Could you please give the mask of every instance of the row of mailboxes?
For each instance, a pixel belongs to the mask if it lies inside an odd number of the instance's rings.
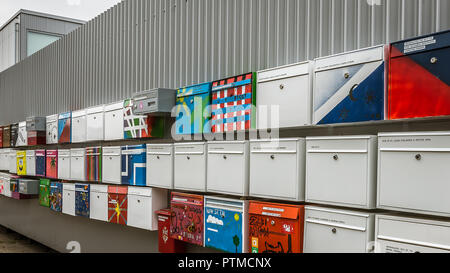
[[[102,181],[108,183],[214,193],[243,196],[251,196],[271,199],[306,202],[364,209],[380,208],[441,216],[450,216],[450,209],[445,194],[448,190],[448,176],[445,167],[449,162],[448,154],[450,139],[450,132],[410,132],[406,133],[381,133],[377,136],[350,136],[294,138],[290,139],[223,142],[162,144],[155,144],[102,148],[107,152],[102,154],[99,149],[71,149],[69,162],[69,151],[59,150],[35,151],[35,167],[28,158],[31,154],[13,150],[6,154],[0,153],[2,165],[12,173],[42,176],[79,181]],[[101,178],[102,168],[106,179]]]
[[[0,195],[4,195],[4,196],[16,199],[28,199],[37,197],[39,193],[39,180],[31,179],[21,178],[17,176],[4,173],[0,173]]]
[[[115,223],[148,230],[157,230],[157,216],[155,212],[167,206],[167,190],[151,188],[147,188],[120,186],[114,186],[74,183],[69,183],[53,182],[47,179],[41,179],[39,187],[39,195],[40,205],[68,215],[84,217],[101,221]]]

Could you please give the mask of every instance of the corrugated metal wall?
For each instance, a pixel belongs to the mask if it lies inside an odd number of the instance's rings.
[[[107,103],[130,97],[133,92],[156,87],[167,87],[174,88],[242,73],[295,62],[442,30],[450,29],[450,0],[128,0],[120,3],[60,40],[0,74],[0,122],[5,123],[20,121],[31,115],[45,115]]]

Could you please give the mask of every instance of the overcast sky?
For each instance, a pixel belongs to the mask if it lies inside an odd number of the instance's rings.
[[[0,26],[4,24],[8,20],[20,9],[24,9],[52,14],[87,21],[93,18],[122,0],[0,0]]]

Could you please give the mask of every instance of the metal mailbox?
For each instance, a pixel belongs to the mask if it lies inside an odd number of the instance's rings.
[[[88,184],[77,184],[79,183],[75,184],[75,215],[78,216],[89,218],[90,208],[90,185]]]
[[[385,72],[385,64],[386,48],[383,44],[379,46],[371,47],[320,58],[315,60],[313,99],[313,124],[328,124],[383,120],[384,116]]]
[[[450,253],[450,222],[447,220],[424,219],[416,217],[402,217],[394,215],[389,215],[377,214],[375,224],[375,253]]]
[[[374,214],[361,211],[342,210],[312,206],[305,206],[305,213],[304,242],[304,253],[366,253],[373,252],[374,231],[375,223],[375,218]]]
[[[121,101],[116,103],[105,105],[105,112],[104,117],[105,121],[104,126],[104,140],[120,140],[124,138],[124,112],[123,108],[125,102]]]
[[[447,66],[450,61],[450,31],[435,33],[402,41],[391,43],[390,48],[389,75],[388,108],[387,110],[389,119],[413,118],[450,115],[450,74]]]
[[[124,186],[108,186],[108,222],[124,225],[127,225],[128,207],[128,187]]]
[[[72,113],[70,112],[64,112],[66,113],[61,113],[58,118],[58,143],[62,144],[67,143],[71,143],[72,141]]]
[[[93,219],[101,221],[108,222],[108,186],[106,185],[90,185],[90,213],[89,215],[90,219]]]
[[[303,62],[265,70],[257,72],[258,90],[258,94],[256,98],[256,106],[258,110],[257,121],[257,129],[278,128],[286,128],[300,126],[311,125],[312,120],[311,116],[312,100],[312,83],[314,62],[310,61]],[[271,124],[275,122],[278,124]]]
[[[46,144],[46,117],[28,117],[26,121],[26,125],[27,137],[28,146],[42,145]]]
[[[12,147],[16,147],[17,142],[18,138],[18,128],[19,124],[17,123],[13,124],[11,124],[11,129],[10,146]]]
[[[221,80],[212,83],[212,100],[211,104],[212,118],[211,129],[213,133],[219,133],[246,130],[256,128],[256,120],[254,110],[256,103],[256,73],[248,73],[241,75]]]
[[[249,151],[249,141],[212,141],[208,142],[207,171],[207,192],[212,192],[232,195],[247,196],[249,188],[249,166],[250,162]]]
[[[49,195],[50,209],[56,212],[62,212],[63,194],[63,184],[59,182],[51,182],[50,185],[50,193]]]
[[[139,186],[146,186],[146,147],[145,143],[140,145],[122,146],[121,149],[121,180],[122,184],[126,185]]]
[[[36,169],[35,167],[36,176],[46,177],[46,150],[36,150],[35,153],[35,162]]]
[[[102,180],[104,183],[117,184],[121,184],[121,146],[115,147],[102,147]]]
[[[170,233],[171,209],[163,209],[156,212],[158,215],[158,251],[161,253],[183,253],[185,249],[185,245],[183,241],[176,240],[170,237]]]
[[[11,180],[12,176],[8,174],[4,174],[3,185],[3,195],[10,198],[12,197],[12,193],[10,187]]]
[[[9,125],[5,126],[3,126],[2,145],[3,148],[7,148],[11,147],[10,143],[11,135],[11,126]]]
[[[12,176],[10,180],[10,186],[11,198],[19,200],[22,199],[20,194],[19,191],[19,180],[17,176]]]
[[[83,143],[87,141],[87,124],[86,117],[87,113],[85,109],[81,110],[75,111],[72,112],[72,143]]]
[[[211,99],[211,92],[212,82],[200,84],[186,87],[178,89],[176,103],[176,115],[175,130],[176,134],[183,135],[195,134],[210,133],[211,129],[210,123],[211,113],[210,105]]]
[[[27,132],[26,127],[26,121],[22,121],[24,122],[20,122],[18,126],[18,132],[17,141],[15,146],[17,147],[21,147],[29,145],[28,144]]]
[[[39,195],[39,180],[31,179],[18,179],[18,184],[19,190],[18,192],[22,195],[24,195],[28,197],[26,198],[31,198]]]
[[[252,253],[303,253],[303,248],[304,213],[304,205],[293,205],[269,203],[250,201],[249,206],[249,251]]]
[[[26,175],[31,176],[36,176],[36,163],[35,150],[27,150],[26,153],[26,163],[27,161]],[[0,155],[0,159],[1,161],[1,157]]]
[[[205,196],[204,199],[204,213],[205,247],[208,247],[232,253],[248,253],[248,236],[249,232],[248,225],[249,221],[248,216],[248,201]]]
[[[86,162],[85,164],[86,158],[86,149],[84,148],[73,148],[71,149],[70,170],[70,176],[71,180],[76,180],[81,181],[85,180],[86,176],[85,169]]]
[[[45,176],[49,178],[59,179],[58,178],[58,150],[46,150],[46,171]]]
[[[55,115],[51,115],[46,117],[46,144],[57,144],[58,142],[58,116],[56,113]]]
[[[91,148],[86,148],[86,165],[85,169],[86,173],[85,178],[86,181],[95,182],[101,182],[102,180],[102,147],[89,147]]]
[[[206,177],[207,155],[207,143],[203,142],[199,142],[197,143],[178,143],[174,144],[174,149],[175,153],[174,158],[174,189],[205,192],[206,190]]]
[[[70,180],[70,172],[71,174],[70,167],[71,153],[70,149],[59,149],[58,152],[58,162],[57,166],[58,172],[58,177],[59,179]]]
[[[204,200],[202,195],[197,195],[173,192],[171,194],[171,209],[170,232],[171,238],[202,246],[204,245]]]
[[[12,149],[9,152],[8,158],[9,168],[9,172],[12,174],[17,174],[17,154],[16,150]]]
[[[156,212],[161,209],[167,206],[167,190],[161,189],[142,187],[133,187],[129,186],[128,189],[128,198],[127,225],[138,228],[154,231],[158,230],[157,216]]]
[[[133,104],[132,100],[128,99],[124,101],[123,113],[124,139],[150,138],[157,137],[164,137],[165,124],[164,117],[151,117],[147,115],[133,115]]]
[[[254,140],[250,141],[250,178],[249,195],[257,197],[295,201],[304,201],[305,179],[305,139],[301,138],[294,138],[290,139],[268,140]],[[279,177],[283,177],[282,181]]]
[[[378,176],[378,182],[377,207],[397,211],[404,211],[414,213],[450,217],[450,201],[447,197],[447,193],[450,192],[450,169],[447,167],[450,163],[450,132],[408,132],[404,133],[379,133]]]
[[[86,109],[86,129],[87,127],[86,136],[86,140],[89,141],[96,141],[103,140],[104,138],[104,105],[100,106],[98,106]]]
[[[377,136],[352,136],[306,137],[306,188],[305,197],[307,202],[365,209],[374,209],[376,206],[376,184],[377,162]]]
[[[16,172],[19,176],[23,176],[27,175],[27,166],[26,155],[26,151],[18,151],[16,152],[17,164],[16,163],[17,168]]]
[[[158,188],[173,189],[174,181],[174,148],[173,144],[147,144],[147,186],[150,186]]]
[[[172,110],[175,105],[176,95],[176,90],[164,88],[158,88],[150,90],[140,92],[133,94],[133,113],[136,115],[163,115],[170,114]]]
[[[50,180],[48,179],[41,178],[39,184],[39,203],[41,206],[48,207],[50,206],[50,197],[49,199],[50,191]]]
[[[73,216],[75,216],[75,189],[75,184],[71,183],[63,183],[63,198],[62,209],[62,213]]]

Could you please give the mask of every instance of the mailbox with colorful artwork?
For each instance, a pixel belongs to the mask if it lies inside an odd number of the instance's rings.
[[[139,186],[146,186],[146,147],[145,143],[140,145],[124,146],[121,147],[121,178],[122,184],[126,185]]]
[[[62,144],[65,143],[71,143],[72,139],[72,126],[71,124],[72,114],[71,112],[67,112],[59,115],[58,122],[58,143]]]
[[[185,249],[185,243],[181,241],[174,239],[170,237],[170,231],[171,209],[163,209],[156,212],[158,216],[158,251],[161,253],[183,253]]]
[[[46,144],[46,117],[28,117],[26,121],[26,128],[27,132],[28,144],[30,146],[38,145],[42,145]]]
[[[35,153],[35,172],[36,176],[46,177],[46,150],[36,150]]]
[[[292,205],[250,201],[249,206],[249,251],[252,253],[303,253],[303,248],[304,213],[304,205]]]
[[[211,128],[209,123],[210,117],[210,108],[209,110],[211,95],[211,83],[205,83],[182,88],[177,91],[176,110],[176,134],[195,134],[210,133]]]
[[[248,252],[248,201],[244,201],[236,199],[228,199],[216,197],[205,197],[205,209],[204,214],[205,224],[205,247],[213,248],[232,253],[244,253]]]
[[[50,185],[50,193],[49,195],[50,209],[57,212],[62,212],[62,204],[63,196],[62,198],[63,188],[63,184],[58,182],[51,182]]]
[[[127,225],[127,220],[128,200],[127,196],[128,192],[128,187],[124,186],[108,186],[108,222],[124,225]]]
[[[5,126],[3,126],[2,145],[3,148],[7,148],[11,147],[10,143],[11,133],[11,126],[9,125]]]
[[[23,176],[27,175],[27,171],[26,168],[27,164],[26,163],[26,151],[17,151],[16,160],[17,158],[17,173],[19,176]]]
[[[256,113],[253,112],[256,104],[256,73],[248,73],[245,74],[225,79],[213,82],[212,87],[212,101],[211,105],[212,109],[212,120],[211,127],[213,133],[218,133],[238,131],[251,129],[256,127]]]
[[[450,115],[450,70],[447,68],[450,61],[450,30],[446,31],[392,43],[390,47],[389,76],[388,107],[388,114],[390,120],[394,119],[413,118]]]
[[[12,147],[16,147],[16,145],[18,138],[18,134],[19,124],[17,123],[13,124],[11,124],[11,129],[10,142],[10,146]]]
[[[90,208],[89,203],[90,205],[90,186],[87,184],[75,184],[75,212],[76,216],[80,216],[84,217],[89,218]]]
[[[204,203],[203,196],[183,193],[171,192],[171,211],[170,234],[172,238],[194,244],[202,246],[204,245]]]
[[[86,166],[85,164],[86,178],[85,176],[86,181],[94,182],[98,182],[102,181],[102,147],[89,147],[91,148],[86,148]]]
[[[49,196],[50,192],[50,180],[48,179],[40,179],[39,192],[39,202],[41,206],[48,207],[50,206]]]
[[[157,137],[163,137],[164,133],[164,127],[165,121],[164,117],[152,117],[145,115],[133,115],[133,104],[132,100],[128,99],[124,101],[123,115],[124,129],[124,139],[148,138]]]
[[[58,170],[57,165],[58,161],[57,159],[58,151],[56,150],[46,150],[46,169],[45,176],[49,178],[51,178],[58,179],[57,170]]]

